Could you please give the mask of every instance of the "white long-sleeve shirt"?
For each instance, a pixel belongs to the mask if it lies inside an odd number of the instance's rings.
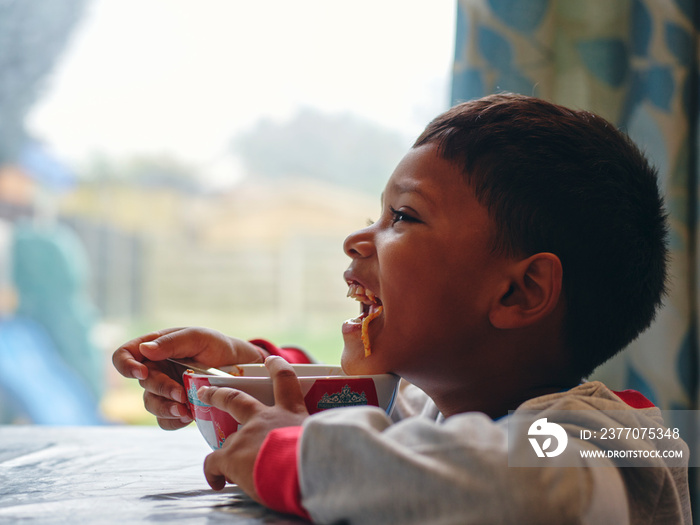
[[[579,466],[541,467],[508,467],[508,433],[515,414],[494,421],[480,412],[462,413],[444,419],[430,398],[414,386],[403,383],[392,418],[376,407],[354,407],[322,412],[309,417],[301,428],[274,430],[264,444],[255,467],[256,487],[262,499],[273,508],[303,515],[318,523],[383,524],[511,524],[661,524],[691,524],[687,467],[668,467],[661,459],[647,463],[655,468],[637,467],[594,466],[583,458]],[[622,400],[628,396],[613,392],[599,382],[589,382],[568,391],[530,399],[517,410],[555,414],[570,410],[587,410],[585,421],[579,428],[567,427],[570,446],[596,447],[594,442],[577,443],[578,429],[599,429],[615,423],[606,413],[624,410],[641,426],[662,424],[660,411],[647,402],[636,408]],[[687,448],[681,440],[680,445],[687,459]]]

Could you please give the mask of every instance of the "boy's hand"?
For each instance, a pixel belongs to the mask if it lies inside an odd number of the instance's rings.
[[[180,374],[167,358],[189,358],[211,367],[215,367],[234,364],[262,362],[265,352],[249,342],[227,336],[217,331],[201,328],[172,328],[147,334],[127,342],[113,353],[113,364],[120,374],[128,378],[136,378],[144,389],[144,405],[147,411],[155,415],[160,427],[167,430],[174,430],[188,425],[192,420]]]
[[[207,481],[214,490],[222,490],[227,481],[236,484],[255,500],[260,501],[256,492],[253,476],[255,461],[263,442],[270,431],[277,428],[301,425],[308,414],[299,382],[292,367],[282,358],[275,356],[266,358],[265,364],[272,376],[275,405],[270,407],[243,392],[234,389],[222,387],[203,387],[198,390],[198,397],[204,402],[230,413],[234,419],[240,423],[241,427],[225,441],[223,447],[207,456],[204,465],[204,470]]]

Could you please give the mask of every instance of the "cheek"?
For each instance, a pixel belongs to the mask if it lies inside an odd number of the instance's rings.
[[[444,267],[443,271],[435,271],[429,274],[417,273],[408,286],[397,286],[391,289],[394,301],[387,305],[384,336],[393,340],[386,339],[389,345],[400,344],[409,347],[430,345],[431,349],[438,340],[443,344],[453,344],[466,336],[487,319],[488,311],[488,296],[485,285],[480,277],[473,279],[451,279],[447,277],[452,269]]]
[[[416,348],[423,348],[429,343],[436,329],[441,330],[443,326],[442,321],[442,307],[432,290],[432,286],[425,282],[414,282],[407,286],[398,286],[387,298],[382,328],[377,334],[376,341],[378,348],[382,348],[388,353],[400,355],[407,358],[409,354],[414,352]]]
[[[404,253],[398,249],[388,253],[383,266],[381,266],[382,300],[385,305],[385,314],[386,330],[395,333],[408,335],[422,328],[426,322],[440,316],[438,311],[443,308],[451,286],[445,275],[441,270],[441,261],[435,257],[430,245],[422,245],[419,252]]]

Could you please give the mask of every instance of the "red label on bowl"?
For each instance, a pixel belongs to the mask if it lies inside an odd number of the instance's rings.
[[[309,413],[315,413],[326,409],[350,406],[367,405],[378,406],[378,399],[373,380],[368,378],[363,378],[359,379],[349,379],[339,384],[337,379],[331,380],[317,379],[305,397],[306,406]]]

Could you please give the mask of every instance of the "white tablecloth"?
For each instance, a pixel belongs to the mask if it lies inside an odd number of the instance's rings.
[[[121,525],[158,522],[162,523],[299,524],[303,521],[267,510],[250,499],[235,486],[229,486],[221,492],[212,491],[207,484],[202,470],[204,457],[211,451],[195,427],[170,432],[154,427],[127,427],[123,426],[83,427],[0,426],[0,523],[117,523]]]

